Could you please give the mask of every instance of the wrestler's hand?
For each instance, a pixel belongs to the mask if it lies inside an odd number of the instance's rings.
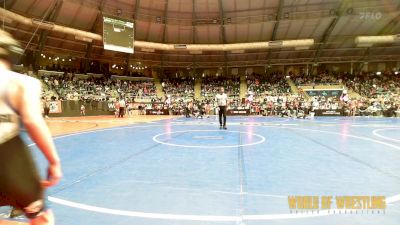
[[[48,166],[47,176],[47,180],[43,181],[42,182],[42,186],[46,188],[56,185],[60,180],[62,176],[62,172],[60,163],[53,163],[55,164],[50,164],[49,168]]]

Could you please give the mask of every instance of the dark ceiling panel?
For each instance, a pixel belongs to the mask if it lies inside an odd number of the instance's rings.
[[[222,15],[220,11],[219,0],[141,0],[138,9],[135,40],[163,42],[165,29],[165,41],[169,43],[192,43],[209,44],[222,43],[221,23],[224,30],[227,43],[269,41],[276,23],[276,16],[280,0],[222,0]],[[366,51],[362,48],[357,48],[354,42],[355,36],[360,35],[396,34],[400,32],[400,26],[398,22],[400,14],[399,2],[395,0],[362,0],[358,1],[348,1],[345,6],[345,10],[323,47],[321,57],[360,56]],[[271,57],[277,60],[289,58],[313,58],[315,50],[321,40],[323,35],[335,17],[334,10],[341,0],[284,0],[280,21],[277,27],[276,39],[281,40],[293,39],[314,38],[317,44],[309,50],[280,49],[253,51],[232,55],[227,59],[244,60],[258,60],[266,58],[267,53],[272,51]],[[133,20],[137,0],[63,0],[62,8],[55,21],[58,24],[89,31],[94,29],[97,34],[102,32],[101,22],[95,26],[96,18],[99,14],[100,3],[103,2],[103,14],[114,15]],[[13,11],[28,17],[41,18],[50,7],[52,1],[46,0],[16,0],[11,6]],[[85,51],[86,43],[77,40],[71,35],[50,32],[46,44],[50,47],[70,49],[74,51]],[[21,41],[28,42],[31,38],[36,28],[14,23],[6,23],[8,29]],[[400,54],[396,45],[389,45],[384,48],[372,47],[371,52],[390,55]],[[223,61],[224,57],[223,53],[213,53],[219,56],[209,56],[207,52],[203,52],[204,55],[194,57],[200,59]],[[126,58],[123,54],[118,54],[95,47],[94,55],[104,54],[106,57],[111,56]],[[158,50],[156,53],[140,53],[140,57],[145,57],[156,60],[162,59]],[[191,55],[171,56],[170,60],[185,61],[194,59]],[[32,38],[32,45],[37,44],[38,38]],[[95,45],[102,46],[101,41],[94,41]],[[365,12],[372,13],[367,19]],[[141,48],[134,50],[141,52]]]

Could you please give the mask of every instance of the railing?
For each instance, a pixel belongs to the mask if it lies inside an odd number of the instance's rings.
[[[342,85],[341,83],[337,82],[319,82],[317,83],[310,83],[296,84],[299,86],[329,86],[338,85]]]
[[[334,84],[332,83],[328,85],[327,84],[323,84],[305,85],[299,85],[298,88],[300,88],[304,90],[308,90],[317,89],[324,90],[341,89],[345,89],[345,85],[343,84],[338,83]]]

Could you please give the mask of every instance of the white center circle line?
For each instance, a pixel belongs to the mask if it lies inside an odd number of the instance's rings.
[[[379,134],[379,132],[387,130],[400,130],[400,128],[385,128],[381,129],[377,129],[373,130],[373,135],[374,135],[383,139],[396,142],[400,142],[400,139],[389,138],[389,137]]]
[[[186,145],[170,143],[158,140],[157,138],[164,135],[180,133],[195,132],[221,132],[221,131],[215,130],[184,130],[186,131],[181,131],[169,132],[163,133],[156,135],[152,138],[155,142],[166,145],[171,146],[177,147],[194,148],[212,149],[219,148],[233,148],[251,146],[260,144],[265,142],[265,137],[261,136],[262,135],[247,132],[233,131],[222,131],[223,133],[237,133],[251,135],[260,138],[260,140],[256,142],[252,143],[236,145],[218,145],[214,146],[200,145]]]

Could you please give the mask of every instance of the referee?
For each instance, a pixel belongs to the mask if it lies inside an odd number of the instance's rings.
[[[215,99],[219,108],[219,117],[220,129],[227,129],[226,124],[226,112],[227,108],[228,98],[226,93],[224,93],[224,88],[222,87],[221,86],[219,94],[216,95]]]
[[[126,98],[122,97],[121,98],[119,101],[119,113],[118,118],[123,118],[125,113],[126,103],[125,99]]]

